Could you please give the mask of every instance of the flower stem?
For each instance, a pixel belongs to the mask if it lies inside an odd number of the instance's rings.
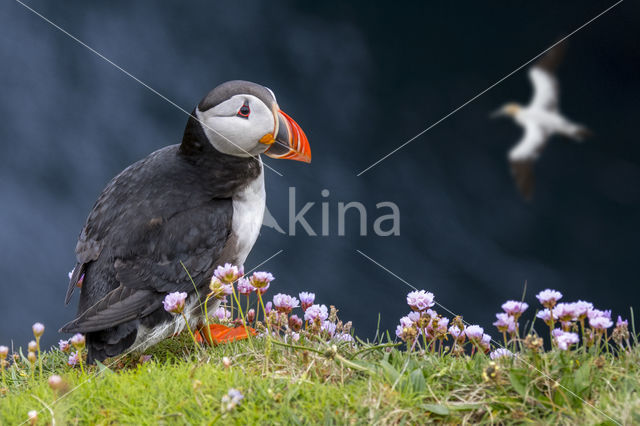
[[[181,314],[185,322],[186,327],[193,341],[196,346],[197,349],[198,345],[198,344],[196,339],[193,333],[187,320],[186,316],[183,311]]]
[[[270,328],[269,321],[263,301],[262,296],[260,289],[257,289],[258,299],[259,297],[259,302],[262,308],[266,327],[267,340],[265,358],[265,372],[268,368],[269,356],[270,351],[271,339],[271,333]]]
[[[252,336],[248,328],[247,322],[246,322],[243,310],[242,311],[241,305],[239,301],[234,287],[232,285],[232,291],[233,299],[235,299],[237,304],[239,313],[240,313],[243,325],[248,339],[253,350],[255,350],[255,349],[253,345]]]
[[[83,361],[82,350],[77,350],[78,356],[78,362],[79,362],[82,374],[84,377],[85,373],[83,363]]]
[[[36,337],[37,352],[39,368],[39,375],[40,379],[42,379],[43,371],[42,360],[40,346],[40,337]]]

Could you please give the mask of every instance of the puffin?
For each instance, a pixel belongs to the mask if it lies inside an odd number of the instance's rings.
[[[525,130],[521,140],[508,152],[508,159],[513,177],[517,188],[523,198],[528,201],[532,199],[535,185],[534,174],[534,166],[551,136],[558,134],[574,140],[580,143],[592,133],[585,126],[572,122],[561,114],[559,110],[559,92],[558,83],[555,72],[563,57],[566,49],[566,42],[562,42],[542,56],[529,70],[528,75],[534,90],[534,93],[529,105],[525,106],[512,102],[506,104],[493,114],[492,117],[510,117]]]
[[[186,325],[181,315],[174,316],[164,310],[162,301],[169,292],[188,293],[184,312],[190,327],[203,324],[204,314],[199,296],[206,294],[215,268],[226,263],[243,265],[259,234],[265,209],[264,167],[260,155],[311,163],[311,153],[307,136],[299,125],[279,107],[273,92],[266,87],[249,81],[233,80],[219,85],[207,94],[188,117],[181,143],[164,147],[128,167],[110,181],[97,199],[80,233],[75,250],[76,264],[71,274],[65,299],[67,305],[75,289],[80,291],[77,316],[61,328],[60,332],[85,334],[88,351],[87,362],[92,363],[122,354],[129,349],[141,351],[181,331]],[[210,313],[220,301],[211,301]]]

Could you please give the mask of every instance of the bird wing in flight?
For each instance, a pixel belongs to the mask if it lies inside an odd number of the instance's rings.
[[[522,196],[527,200],[531,199],[533,195],[535,185],[534,174],[534,165],[546,143],[548,135],[545,132],[539,125],[531,123],[525,126],[525,132],[522,138],[517,145],[513,147],[508,156],[512,173],[517,187]]]
[[[554,111],[558,109],[558,97],[559,93],[557,80],[554,75],[563,57],[566,50],[566,42],[562,42],[542,56],[533,66],[529,71],[529,77],[534,88],[534,95],[529,107],[536,109],[552,110]]]

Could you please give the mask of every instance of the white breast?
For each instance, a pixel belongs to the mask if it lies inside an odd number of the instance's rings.
[[[242,266],[258,237],[263,220],[266,198],[264,184],[264,175],[261,159],[260,161],[261,171],[259,176],[251,182],[242,190],[234,195],[232,199],[233,210],[232,227],[232,231],[237,239],[236,251],[237,255],[236,262]]]

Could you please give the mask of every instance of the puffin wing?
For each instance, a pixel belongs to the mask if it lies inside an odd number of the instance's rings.
[[[557,79],[554,74],[563,57],[566,50],[566,42],[562,42],[542,56],[529,71],[529,77],[534,89],[534,94],[530,104],[530,108],[557,111],[559,91]]]
[[[230,236],[233,207],[231,199],[221,199],[180,212],[168,218],[155,218],[141,226],[131,226],[117,234],[125,233],[119,240],[113,241],[111,251],[114,255],[113,266],[116,278],[120,285],[108,293],[74,320],[63,327],[62,332],[91,332],[115,326],[122,323],[146,316],[160,308],[166,293],[177,291],[192,293],[194,289],[191,279],[196,283],[202,283],[210,274],[221,255]]]
[[[535,188],[534,169],[535,162],[544,148],[548,136],[538,124],[530,123],[525,126],[525,132],[521,140],[512,149],[508,155],[511,171],[517,187],[522,196],[527,200],[531,200]]]

